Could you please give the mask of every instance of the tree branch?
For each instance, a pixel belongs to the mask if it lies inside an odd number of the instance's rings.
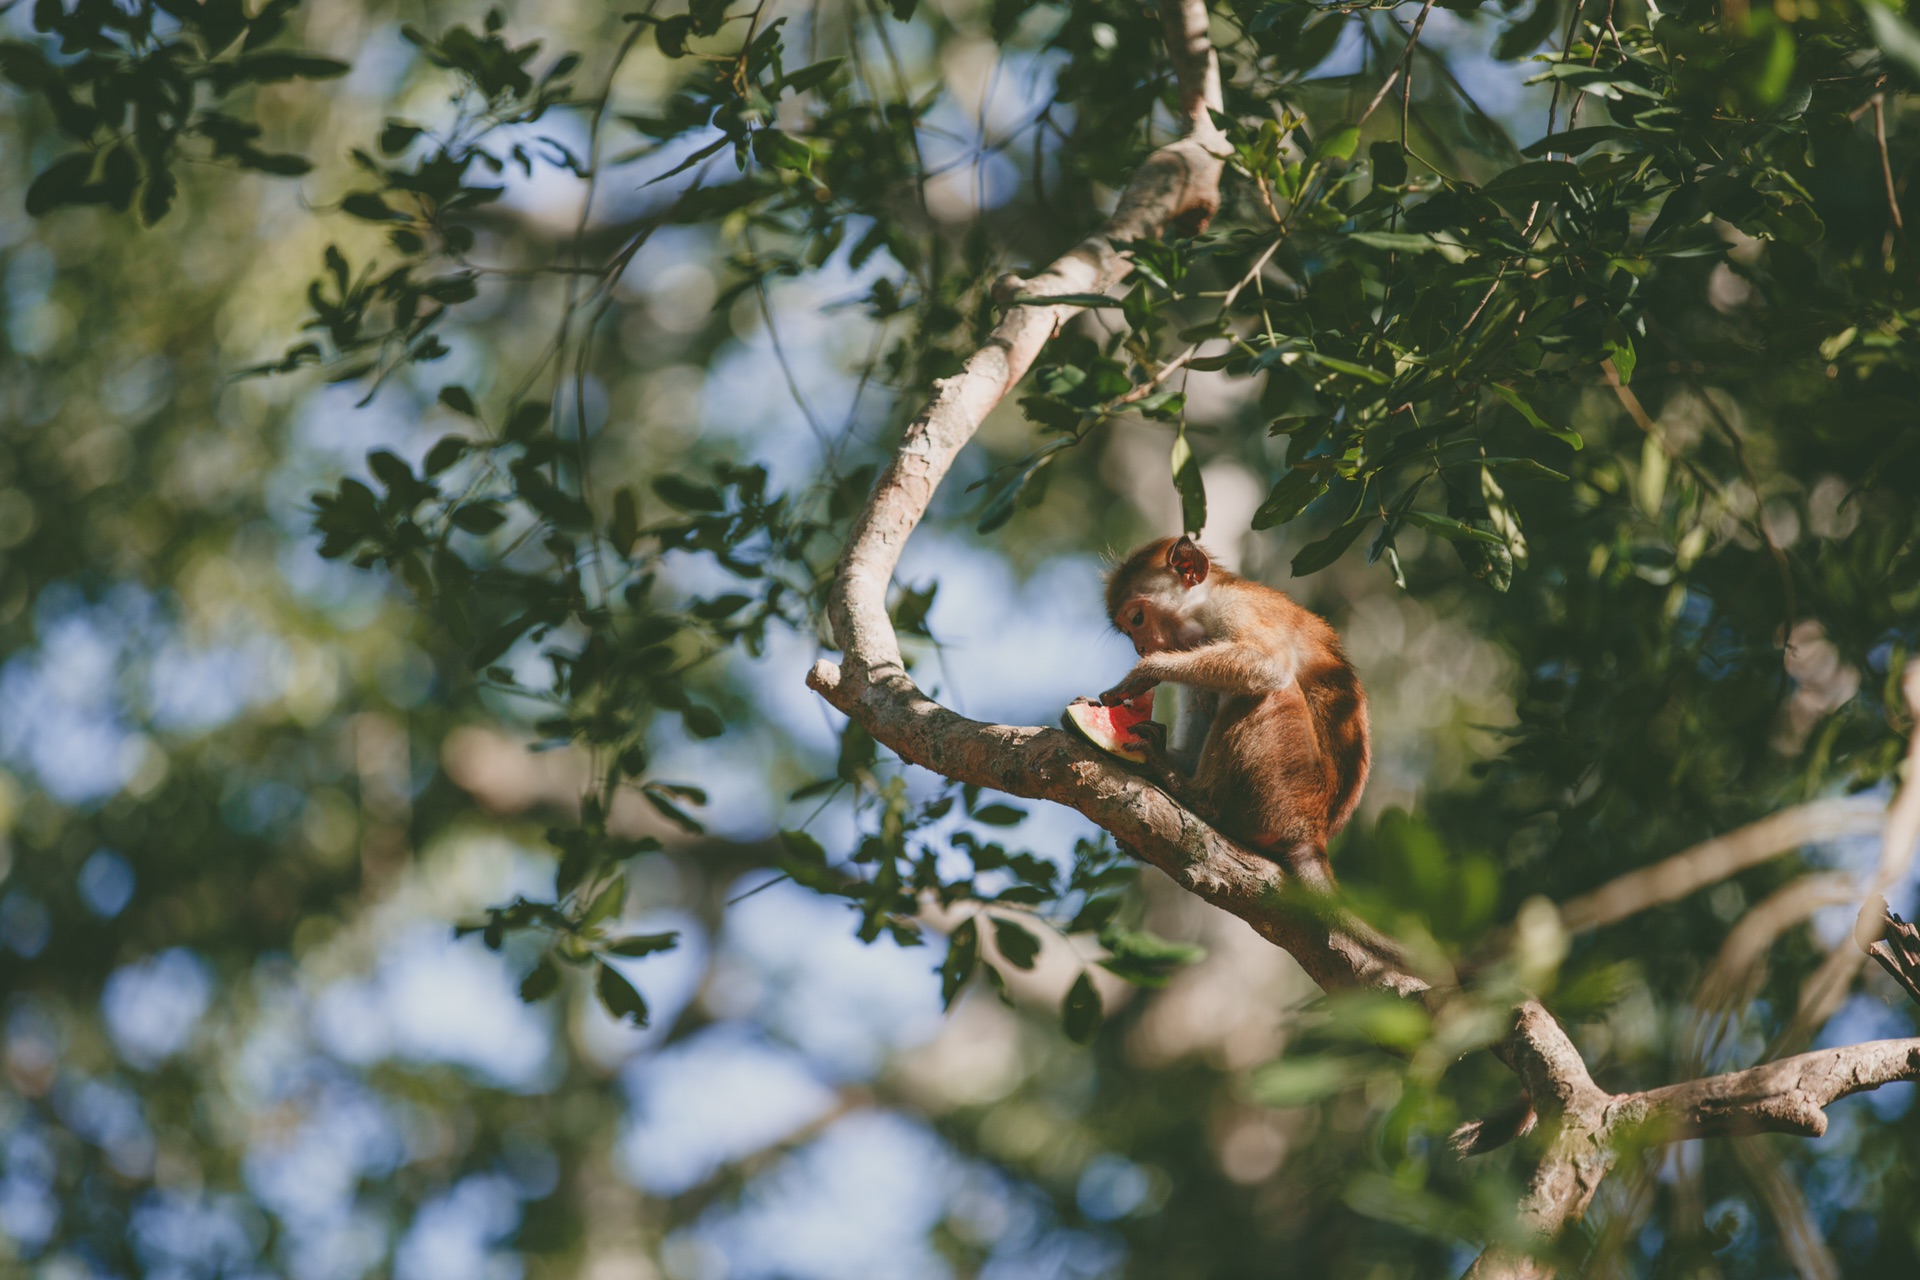
[[[1655,864],[1625,874],[1589,893],[1560,905],[1562,923],[1571,934],[1602,928],[1650,907],[1671,903],[1807,843],[1879,831],[1886,819],[1886,809],[1872,799],[1822,799],[1783,810],[1733,831],[1713,838]]]
[[[1809,1052],[1741,1071],[1615,1097],[1608,1105],[1605,1128],[1613,1135],[1628,1127],[1645,1130],[1658,1141],[1675,1141],[1698,1137],[1774,1132],[1819,1138],[1827,1129],[1826,1107],[1841,1098],[1893,1082],[1920,1078],[1920,1039],[1916,1038],[1877,1041]]]

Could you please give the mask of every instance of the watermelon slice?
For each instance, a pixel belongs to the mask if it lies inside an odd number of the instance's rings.
[[[1063,716],[1063,723],[1079,732],[1097,747],[1119,758],[1135,763],[1145,763],[1147,742],[1136,732],[1136,727],[1152,718],[1153,694],[1150,690],[1121,705],[1107,706],[1093,699],[1080,698],[1069,704]]]

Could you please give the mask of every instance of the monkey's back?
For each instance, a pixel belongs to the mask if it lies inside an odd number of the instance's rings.
[[[1348,822],[1360,798],[1371,764],[1369,717],[1365,691],[1330,624],[1275,589],[1261,588],[1272,599],[1269,625],[1300,638],[1295,678],[1286,688],[1270,694],[1223,696],[1198,771],[1227,833],[1265,851],[1306,844],[1321,849]]]

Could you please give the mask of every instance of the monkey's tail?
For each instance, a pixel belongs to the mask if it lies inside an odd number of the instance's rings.
[[[1328,836],[1336,835],[1344,826],[1358,805],[1371,765],[1370,723],[1366,699],[1353,672],[1349,669],[1345,672],[1346,680],[1312,709],[1321,721],[1322,740],[1327,744],[1337,769],[1333,799],[1328,818]]]
[[[1278,862],[1306,889],[1318,895],[1330,896],[1339,890],[1323,843],[1301,840],[1272,850],[1267,854]]]

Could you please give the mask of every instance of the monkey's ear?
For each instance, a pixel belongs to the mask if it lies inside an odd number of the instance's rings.
[[[1203,582],[1209,574],[1210,563],[1205,552],[1187,536],[1183,535],[1168,548],[1166,559],[1168,567],[1179,576],[1186,587],[1191,588]]]

